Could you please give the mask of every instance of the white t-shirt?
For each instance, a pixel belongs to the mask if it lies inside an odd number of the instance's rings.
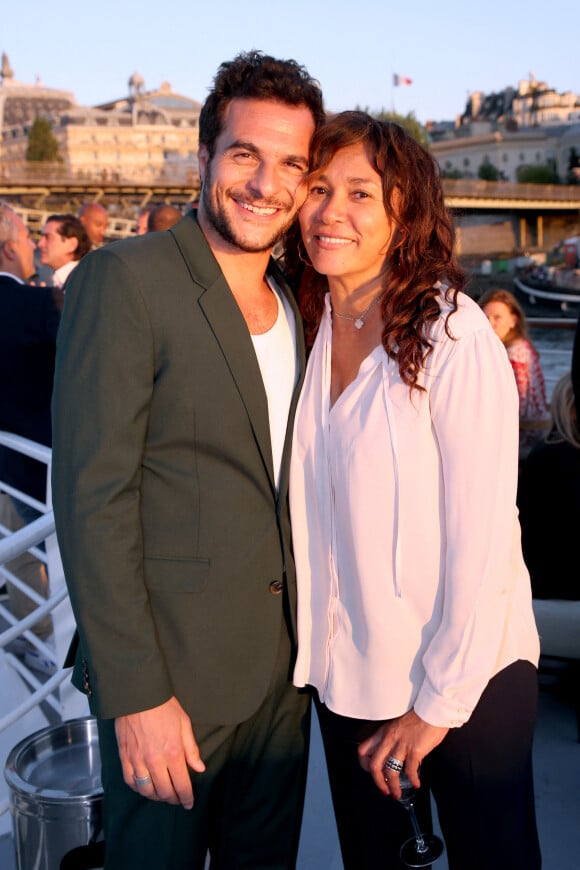
[[[268,407],[274,476],[277,487],[279,483],[280,469],[288,422],[289,410],[298,375],[295,319],[291,306],[272,279],[268,277],[268,282],[275,295],[278,306],[278,316],[272,328],[264,333],[251,336],[261,372],[268,403]]]

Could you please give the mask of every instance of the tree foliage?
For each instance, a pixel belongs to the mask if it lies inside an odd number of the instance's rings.
[[[550,164],[538,164],[534,165],[524,165],[517,168],[517,180],[521,183],[550,184],[560,184],[560,179],[554,166]]]
[[[370,110],[368,107],[362,110],[366,111],[378,120],[395,122],[406,129],[411,136],[423,146],[428,146],[429,142],[427,134],[425,130],[412,111],[406,115],[402,115],[394,111],[388,111],[383,108],[379,112]]]
[[[463,174],[460,169],[455,168],[446,169],[442,170],[441,177],[445,179],[454,179],[454,180],[463,178]]]
[[[572,185],[576,185],[580,183],[580,156],[575,147],[571,147],[570,151],[568,164],[567,183]]]
[[[484,160],[480,165],[478,171],[478,178],[487,181],[498,181],[500,177],[500,172],[495,165],[488,160]]]
[[[26,160],[37,162],[41,161],[46,162],[62,161],[58,142],[52,132],[52,127],[50,123],[47,119],[41,117],[37,117],[31,126],[28,137],[28,144],[26,154]]]

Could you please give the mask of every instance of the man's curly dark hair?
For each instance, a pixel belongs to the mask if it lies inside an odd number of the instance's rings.
[[[238,54],[233,60],[222,63],[214,79],[213,86],[202,108],[199,121],[199,144],[205,146],[211,160],[215,150],[215,143],[223,128],[226,109],[233,99],[251,99],[270,100],[293,106],[305,106],[311,110],[316,128],[325,120],[321,89],[317,81],[311,78],[305,68],[293,60],[279,60],[254,50]]]

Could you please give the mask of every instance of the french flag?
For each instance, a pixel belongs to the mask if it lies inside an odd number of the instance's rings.
[[[411,85],[413,80],[407,77],[398,75],[399,74],[393,74],[393,83],[394,87]]]

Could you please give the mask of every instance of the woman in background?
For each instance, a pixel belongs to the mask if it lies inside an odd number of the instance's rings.
[[[518,300],[508,290],[494,289],[484,294],[478,301],[494,330],[506,348],[515,376],[519,399],[520,432],[519,436],[520,450],[520,459],[524,459],[535,444],[542,439],[549,424],[544,378],[540,363],[539,355],[528,335],[526,316]]]
[[[465,278],[453,259],[453,231],[435,162],[399,125],[378,121],[359,111],[334,116],[313,138],[307,198],[299,216],[303,242],[286,256],[290,267],[301,257],[309,262],[301,282],[301,305],[313,346],[295,423],[290,490],[298,586],[299,649],[294,679],[297,686],[312,686],[322,731],[345,870],[397,869],[406,811],[397,803],[403,769],[428,806],[428,787],[434,792],[451,870],[537,870],[540,866],[532,781],[531,750],[536,713],[539,643],[532,612],[529,579],[522,557],[516,508],[518,411],[516,389],[506,353],[477,304],[460,291]]]

